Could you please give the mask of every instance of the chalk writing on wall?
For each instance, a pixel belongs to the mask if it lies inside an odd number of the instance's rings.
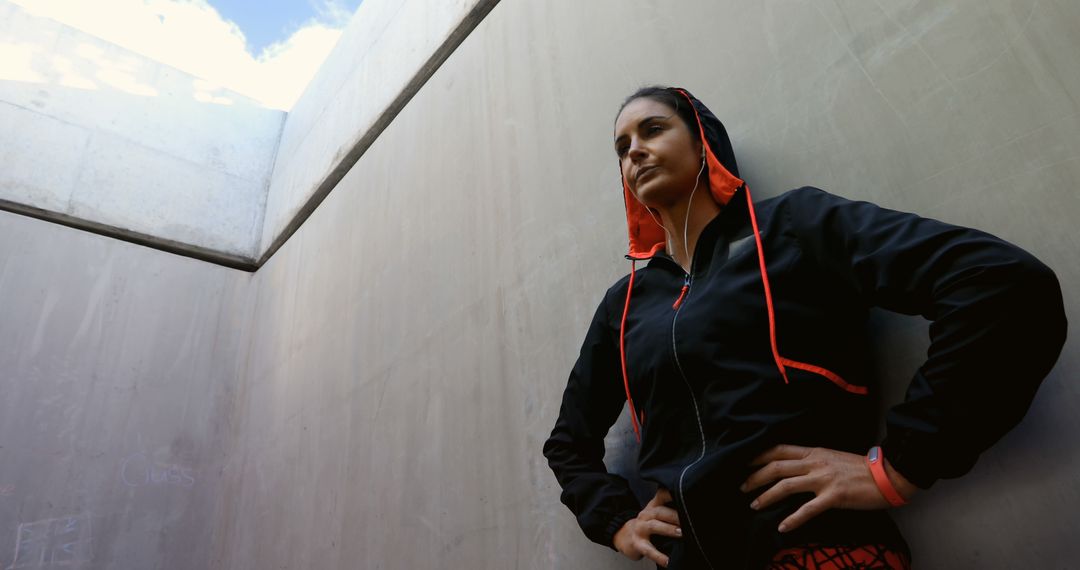
[[[0,485],[0,496],[9,496],[13,495],[15,490],[15,486],[11,484],[5,485]]]
[[[173,463],[164,463],[152,461],[144,453],[138,452],[129,455],[121,462],[120,475],[122,482],[127,486],[132,487],[172,485],[189,488],[195,485],[195,478],[191,468]]]
[[[14,560],[9,569],[52,568],[73,568],[91,560],[92,552],[91,518],[88,513],[72,516],[49,519],[28,523],[23,523],[18,526]]]

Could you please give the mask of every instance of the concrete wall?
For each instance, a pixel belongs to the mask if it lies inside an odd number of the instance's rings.
[[[71,224],[156,244],[185,246],[194,251],[210,252],[225,260],[250,260],[256,253],[271,168],[285,113],[261,107],[255,102],[51,20],[31,15],[12,3],[0,0],[0,125],[0,161],[6,166],[0,173],[0,202],[5,209],[32,213]]]
[[[587,541],[558,499],[558,488],[539,451],[556,415],[559,395],[593,309],[606,287],[627,270],[621,198],[610,123],[621,98],[643,83],[681,83],[707,102],[729,126],[743,173],[760,198],[803,184],[992,231],[1029,249],[1057,269],[1074,316],[1080,279],[1072,221],[1080,211],[1079,72],[1071,56],[1080,50],[1080,9],[1063,1],[999,0],[837,4],[687,0],[682,13],[646,0],[548,1],[504,0],[488,15],[371,145],[297,233],[253,276],[6,214],[0,214],[0,299],[7,300],[0,326],[0,417],[0,563],[7,564],[22,539],[50,550],[74,536],[75,568],[643,568]],[[1077,555],[1080,444],[1076,443],[1080,349],[1071,341],[1027,418],[965,478],[941,483],[898,514],[921,568],[1070,567]],[[893,398],[924,355],[926,326],[923,322],[879,316],[881,373]],[[611,436],[612,463],[625,468],[634,450],[622,425]],[[344,121],[360,103],[333,100],[320,121]]]
[[[262,261],[272,255],[306,219],[429,77],[498,0],[366,0],[357,10],[339,41],[290,113],[284,127],[278,157],[273,169],[259,254]]]
[[[992,231],[1033,251],[1058,270],[1074,315],[1080,278],[1072,220],[1079,211],[1080,143],[1077,139],[1080,72],[1071,59],[1078,49],[1080,14],[1071,3],[1028,0],[913,3],[683,2],[682,13],[649,1],[541,2],[505,0],[497,6],[372,145],[296,235],[256,275],[257,301],[248,372],[238,392],[248,394],[241,433],[242,466],[226,483],[238,502],[223,532],[225,568],[616,568],[636,566],[585,540],[565,507],[539,449],[557,414],[558,399],[595,303],[609,284],[626,271],[622,206],[610,134],[613,115],[622,97],[644,82],[679,83],[704,99],[729,125],[743,172],[761,198],[803,184]],[[1078,498],[1077,392],[1069,380],[1079,371],[1080,353],[1071,342],[1026,421],[962,480],[943,482],[898,513],[920,568],[1067,567],[1075,561]],[[926,324],[880,317],[882,373],[894,398],[924,355]],[[612,438],[617,463],[627,463],[625,429]]]
[[[215,553],[210,547],[229,500],[220,482],[236,457],[231,445],[237,412],[236,380],[243,364],[245,327],[250,320],[242,294],[250,282],[249,274],[0,211],[0,455],[0,568],[186,569],[214,567]]]

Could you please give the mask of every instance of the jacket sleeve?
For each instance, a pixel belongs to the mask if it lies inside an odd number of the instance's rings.
[[[624,402],[618,348],[608,323],[605,302],[601,302],[588,329],[580,354],[571,372],[563,395],[560,413],[550,437],[544,444],[543,452],[563,490],[561,500],[574,514],[587,537],[597,543],[614,548],[613,537],[623,524],[637,515],[641,506],[625,478],[608,473],[603,460],[605,452],[604,437],[622,410]]]
[[[937,479],[959,477],[971,469],[978,456],[1023,419],[1038,387],[1053,366],[1064,343],[1067,327],[1060,286],[1053,271],[1024,250],[986,233],[835,196],[808,187],[794,192],[790,214],[804,250],[835,271],[867,304],[910,315],[919,314],[931,321],[928,357],[913,377],[904,401],[888,410],[883,451],[893,467],[918,487],[929,488]]]

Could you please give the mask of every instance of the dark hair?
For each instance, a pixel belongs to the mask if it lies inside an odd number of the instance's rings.
[[[635,99],[646,98],[661,103],[673,109],[687,127],[693,139],[697,142],[701,142],[698,128],[697,119],[690,102],[673,88],[656,85],[640,88],[624,100],[616,115],[616,120],[626,106]]]

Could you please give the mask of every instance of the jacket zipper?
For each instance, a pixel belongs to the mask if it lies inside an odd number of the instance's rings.
[[[704,458],[706,444],[704,431],[701,416],[695,394],[679,361],[675,333],[675,328],[680,309],[686,300],[693,280],[693,271],[695,267],[697,250],[691,262],[690,273],[686,274],[682,291],[673,306],[675,313],[673,317],[671,334],[672,348],[676,366],[689,392],[701,438],[701,451],[698,458],[686,466],[682,471],[679,476],[677,493],[689,526],[690,531],[702,555],[710,569],[714,568],[706,555],[697,533],[695,532],[683,492],[683,482],[686,472]]]

